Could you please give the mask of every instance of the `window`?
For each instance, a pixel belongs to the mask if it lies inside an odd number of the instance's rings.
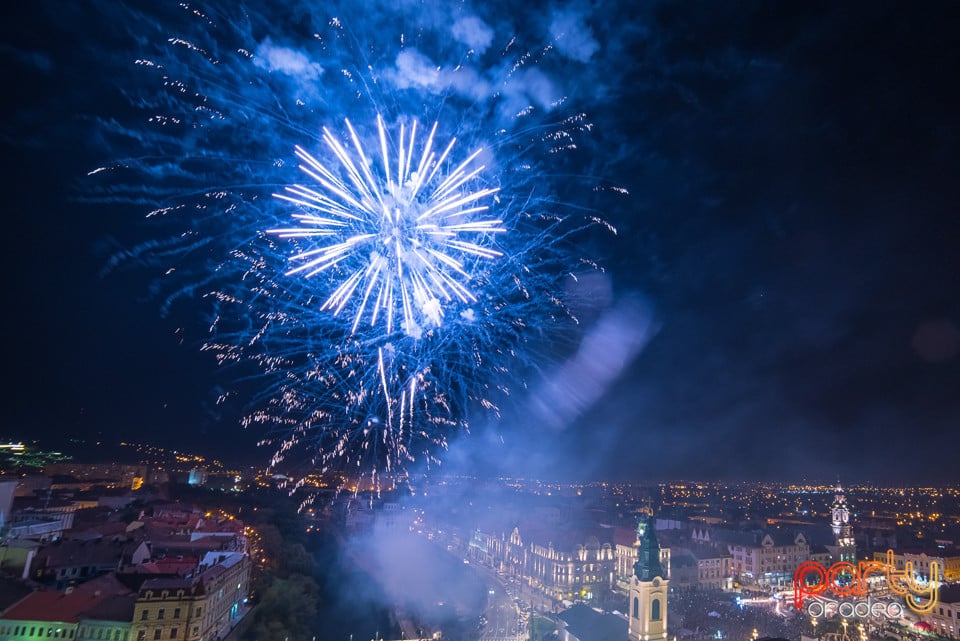
[[[160,628],[156,628],[158,629],[155,629],[153,637],[155,641],[159,641],[161,639],[162,629]]]
[[[195,616],[199,617],[200,616],[203,608],[198,606],[196,609]]]
[[[141,614],[141,621],[146,621],[148,618],[148,612],[147,610],[143,610]]]
[[[639,599],[635,597],[633,603],[633,617],[635,618],[639,618]]]
[[[653,599],[651,605],[651,621],[659,621],[661,618],[661,608],[659,599]]]
[[[171,628],[169,638],[174,640],[177,636],[178,632],[178,628]]]
[[[138,631],[137,640],[138,641],[145,641],[146,633],[146,631],[142,629]]]
[[[44,631],[42,627],[41,626],[38,630],[38,635],[39,637],[43,637],[44,635]]]
[[[179,619],[181,614],[181,608],[176,608],[174,609],[173,618],[175,619]]]
[[[159,620],[163,620],[164,618],[165,612],[164,608],[160,608],[158,611],[157,619]]]

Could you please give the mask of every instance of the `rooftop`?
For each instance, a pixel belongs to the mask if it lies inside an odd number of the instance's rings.
[[[581,641],[622,641],[627,638],[628,628],[627,620],[612,614],[603,614],[583,604],[576,604],[559,614],[558,618],[565,622],[570,633]]]
[[[62,622],[77,622],[81,613],[94,610],[103,602],[118,596],[127,596],[131,594],[131,590],[112,575],[106,575],[72,588],[61,590],[41,590],[33,592],[11,606],[4,614],[4,618],[8,620]]]

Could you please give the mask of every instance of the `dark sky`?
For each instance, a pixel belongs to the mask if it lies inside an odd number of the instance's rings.
[[[960,5],[953,2],[759,2],[570,3],[598,44],[587,66],[575,70],[596,130],[589,170],[629,189],[630,196],[605,205],[620,234],[603,247],[613,298],[641,300],[655,331],[623,373],[583,415],[559,431],[507,428],[503,452],[481,433],[453,444],[450,463],[561,477],[841,478],[906,481],[956,479],[960,393],[960,221],[960,103],[955,75],[960,67]],[[127,80],[114,72],[129,62],[129,32],[111,23],[108,4],[84,14],[58,15],[58,2],[20,3],[0,20],[0,60],[5,98],[0,105],[6,247],[3,253],[6,371],[0,435],[19,438],[104,435],[265,459],[269,453],[251,446],[258,434],[240,431],[234,415],[213,408],[221,380],[212,361],[174,331],[198,320],[161,316],[141,274],[101,274],[110,249],[144,239],[142,215],[77,201],[78,185],[103,156],[93,115],[128,115]],[[161,37],[145,24],[142,38]]]

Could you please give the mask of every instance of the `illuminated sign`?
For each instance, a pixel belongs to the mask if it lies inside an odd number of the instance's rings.
[[[851,598],[834,606],[838,614],[845,616],[839,609],[849,607],[850,616],[865,616],[857,613],[868,611],[875,616],[890,616],[894,613],[888,605],[856,598],[868,596],[868,579],[872,577],[884,577],[888,588],[893,594],[904,597],[908,608],[919,614],[931,612],[937,603],[939,591],[939,565],[935,562],[930,562],[930,580],[922,584],[915,578],[912,562],[906,562],[903,570],[897,570],[894,561],[894,552],[888,549],[886,562],[874,561],[862,561],[855,565],[849,562],[836,562],[828,568],[818,562],[805,562],[798,567],[793,576],[794,596],[794,606],[801,611],[806,597],[821,595],[829,591],[841,599]]]
[[[843,618],[864,618],[871,616],[878,618],[898,619],[903,616],[904,608],[899,602],[875,601],[869,597],[865,600],[847,601],[810,601],[806,607],[807,614],[814,619],[838,615]]]

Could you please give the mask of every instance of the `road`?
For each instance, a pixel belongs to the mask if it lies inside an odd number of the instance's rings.
[[[485,611],[486,623],[482,630],[480,641],[524,641],[527,637],[527,617],[521,610],[517,590],[512,584],[496,574],[492,569],[480,566],[474,567],[487,584],[489,597],[487,607]]]

